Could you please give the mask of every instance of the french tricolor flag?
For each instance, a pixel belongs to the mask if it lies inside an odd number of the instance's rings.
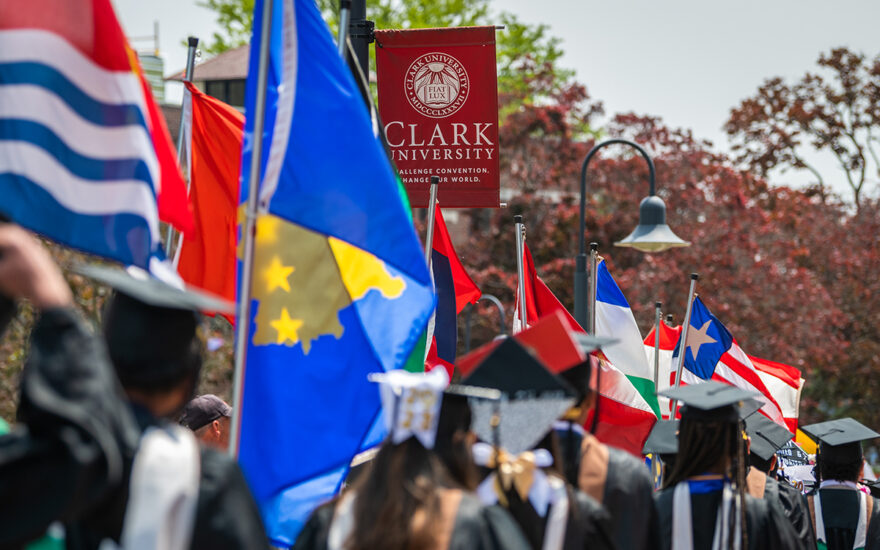
[[[475,303],[481,298],[481,291],[467,273],[455,251],[439,206],[435,211],[435,226],[432,245],[432,271],[437,299],[437,305],[433,322],[433,333],[428,335],[431,343],[426,361],[427,370],[442,365],[447,371],[451,379],[455,362],[457,343],[457,316],[468,303]]]

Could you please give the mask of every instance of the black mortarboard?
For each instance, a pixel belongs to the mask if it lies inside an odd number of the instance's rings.
[[[851,418],[842,418],[801,427],[801,430],[814,440],[820,443],[819,452],[820,459],[840,463],[853,462],[862,458],[861,441],[880,437],[880,434]]]
[[[120,380],[124,386],[145,389],[158,389],[171,387],[189,374],[197,375],[201,362],[200,342],[195,338],[201,311],[228,313],[234,310],[233,304],[205,292],[174,287],[136,269],[130,273],[116,268],[89,265],[77,267],[77,272],[115,289],[115,294],[109,299],[104,312],[103,329],[110,356]]]
[[[642,454],[651,454],[664,455],[677,454],[678,450],[678,440],[679,420],[660,420],[655,423],[643,447]]]
[[[684,405],[681,409],[682,418],[688,418],[696,420],[713,421],[725,420],[734,421],[747,415],[757,410],[756,405],[751,398],[760,394],[733,386],[713,381],[703,383],[671,388],[657,394],[680,402]]]
[[[575,392],[568,384],[551,373],[515,339],[507,339],[497,346],[473,371],[463,382],[468,385],[499,390],[503,394],[500,403],[483,400],[472,400],[471,405],[474,415],[474,431],[484,441],[499,445],[510,453],[517,454],[532,449],[551,428],[553,423],[575,403]],[[500,414],[500,427],[494,432],[491,420],[497,410]]]
[[[787,429],[759,413],[755,413],[747,417],[745,421],[746,425],[746,431],[750,439],[750,451],[766,462],[771,459],[775,453],[795,436]]]

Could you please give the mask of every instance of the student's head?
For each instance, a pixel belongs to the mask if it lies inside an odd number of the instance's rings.
[[[708,411],[686,406],[681,408],[681,420],[678,437],[678,452],[673,467],[668,471],[664,486],[670,487],[693,476],[707,473],[730,474],[731,466],[737,454],[739,440],[744,436],[736,405],[731,405]]]
[[[472,412],[468,403],[467,397],[448,393],[444,395],[441,407],[434,450],[453,480],[464,489],[475,490],[477,483],[477,471],[474,463],[471,449],[476,437],[471,430],[472,418]]]
[[[118,377],[129,399],[142,405],[157,417],[174,417],[192,396],[202,364],[201,344],[196,334],[198,323],[198,314],[190,310],[153,306],[118,291],[110,300],[105,311],[103,323],[104,333],[110,357]]]
[[[863,455],[860,441],[844,445],[832,446],[820,442],[817,458],[817,469],[821,480],[833,480],[857,482],[861,479],[863,464]]]
[[[749,455],[749,465],[764,473],[769,474],[776,468],[777,458],[775,454],[770,457],[770,459],[764,459],[752,451]]]

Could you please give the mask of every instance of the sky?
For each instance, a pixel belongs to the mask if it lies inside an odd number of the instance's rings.
[[[586,85],[591,96],[603,102],[607,113],[630,112],[659,116],[672,126],[692,129],[697,137],[711,140],[722,151],[730,148],[722,128],[731,108],[753,93],[765,78],[777,75],[792,80],[813,69],[820,53],[842,45],[874,55],[880,53],[880,32],[876,29],[880,16],[880,2],[865,0],[745,0],[734,2],[698,0],[604,0],[493,0],[493,10],[513,12],[525,23],[548,25],[550,34],[559,38],[565,53],[560,65],[576,70],[576,78]],[[184,67],[187,50],[181,43],[189,33],[207,39],[217,28],[212,12],[196,5],[196,0],[113,0],[126,32],[131,36],[152,34],[154,19],[160,23],[160,53],[165,59],[168,74]],[[807,174],[773,174],[773,181],[798,185],[808,181]],[[821,172],[837,174],[832,159],[815,156]],[[846,190],[842,174],[828,179],[838,191]],[[152,49],[151,42],[139,42],[134,47]],[[168,90],[169,100],[180,95],[173,90]]]

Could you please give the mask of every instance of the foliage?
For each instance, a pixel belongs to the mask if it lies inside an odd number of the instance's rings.
[[[217,21],[223,32],[213,32],[213,42],[209,43],[205,42],[202,48],[207,55],[215,55],[248,43],[253,25],[254,0],[203,0],[197,4],[214,11],[217,15]]]
[[[877,141],[880,136],[880,57],[868,58],[865,54],[842,48],[836,48],[818,58],[819,73],[808,73],[795,83],[789,84],[779,77],[770,78],[761,85],[754,96],[745,100],[732,111],[725,128],[733,140],[737,159],[757,173],[765,176],[774,168],[804,169],[811,172],[820,188],[824,188],[828,179],[809,160],[810,148],[831,153],[836,160],[852,192],[854,204],[860,209],[871,163],[875,173],[880,178],[880,160],[877,155]]]

